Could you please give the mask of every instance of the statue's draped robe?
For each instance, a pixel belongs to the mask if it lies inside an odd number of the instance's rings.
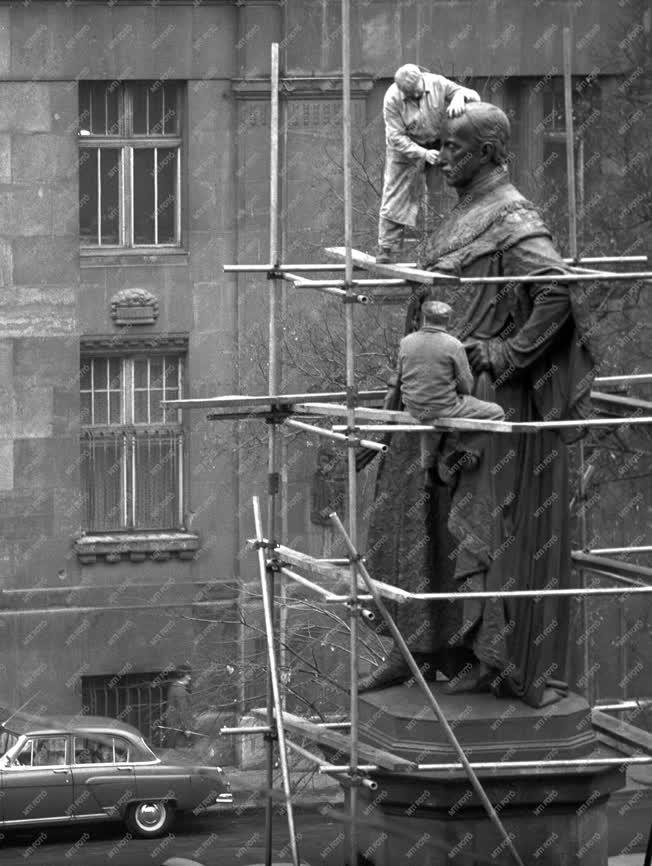
[[[448,591],[458,589],[538,589],[571,586],[567,457],[565,441],[578,434],[576,429],[563,437],[556,432],[483,436],[484,453],[477,470],[461,473],[454,491],[442,486],[424,487],[417,435],[395,434],[379,469],[376,499],[368,537],[368,558],[371,575],[412,591]],[[407,332],[418,326],[420,304],[428,297],[453,302],[457,337],[463,340],[478,339],[488,342],[492,373],[483,372],[476,380],[475,396],[500,403],[509,421],[550,420],[586,417],[593,370],[583,312],[575,306],[568,286],[556,278],[566,270],[536,209],[509,183],[506,173],[497,171],[470,190],[435,233],[420,267],[472,276],[551,274],[549,283],[462,286],[452,294],[448,289],[424,291],[409,308]],[[474,656],[499,671],[494,687],[499,694],[514,694],[535,707],[542,704],[548,679],[563,679],[568,645],[570,599],[547,596],[537,601],[518,599],[433,603],[414,602],[392,606],[400,629],[414,652],[431,654],[432,664],[453,677]]]

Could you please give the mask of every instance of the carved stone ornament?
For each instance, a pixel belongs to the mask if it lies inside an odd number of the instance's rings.
[[[111,300],[111,317],[116,325],[145,325],[155,323],[159,313],[158,299],[148,290],[140,288],[130,288],[121,290],[114,295]]]

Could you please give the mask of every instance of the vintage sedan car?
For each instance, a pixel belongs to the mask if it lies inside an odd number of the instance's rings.
[[[220,767],[194,764],[192,755],[179,750],[166,752],[163,759],[150,748],[136,728],[114,719],[89,716],[53,716],[44,718],[13,713],[0,727],[0,828],[118,820],[123,820],[132,836],[158,837],[170,829],[176,813],[186,811],[199,815],[212,805],[231,801],[230,787]]]

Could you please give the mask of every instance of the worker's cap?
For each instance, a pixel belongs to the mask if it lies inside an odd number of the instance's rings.
[[[405,64],[396,71],[394,78],[395,83],[401,90],[410,89],[419,84],[422,78],[422,71],[416,64]]]
[[[447,304],[443,302],[430,300],[431,301],[425,301],[422,306],[422,312],[425,317],[431,320],[438,320],[447,321],[450,317],[452,313],[452,308]]]
[[[192,670],[191,666],[186,663],[182,663],[184,664],[179,665],[176,670],[177,676],[182,677],[191,674]]]

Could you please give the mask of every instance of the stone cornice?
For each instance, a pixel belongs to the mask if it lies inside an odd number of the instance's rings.
[[[161,352],[173,350],[177,352],[186,351],[188,347],[188,335],[179,333],[150,333],[145,336],[141,333],[133,334],[126,330],[122,333],[109,335],[85,335],[80,338],[80,348],[83,353],[122,353],[130,351],[140,351],[144,350]]]
[[[280,78],[280,96],[286,99],[333,99],[342,100],[342,76],[304,76]],[[233,91],[237,100],[250,100],[268,99],[271,91],[271,81],[267,78],[233,79]],[[366,97],[373,87],[375,79],[370,76],[356,76],[351,83],[351,96],[354,100]]]
[[[105,533],[84,535],[74,542],[73,547],[81,563],[88,565],[95,563],[98,558],[110,563],[120,562],[124,557],[134,562],[140,562],[149,559],[160,562],[166,561],[173,556],[183,559],[194,559],[200,546],[199,536],[193,533],[179,531],[177,532],[162,532]]]

